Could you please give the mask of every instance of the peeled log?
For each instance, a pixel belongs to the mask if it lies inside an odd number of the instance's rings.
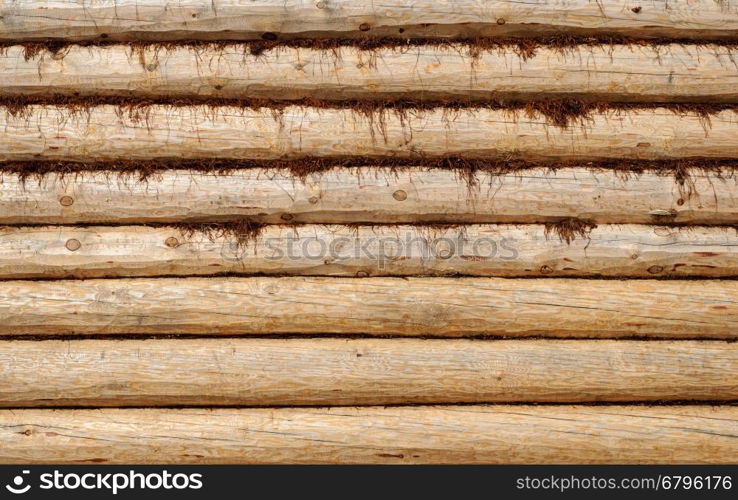
[[[124,45],[93,47],[72,46],[58,53],[42,52],[30,57],[23,46],[8,47],[0,56],[0,96],[38,95],[99,96],[120,95],[144,98],[259,98],[281,100],[316,98],[330,101],[407,99],[468,101],[498,99],[583,98],[616,101],[647,101],[736,102],[738,98],[738,74],[734,61],[736,55],[731,47],[675,45],[662,46],[622,45],[584,46],[564,49],[539,47],[532,58],[513,48],[485,51],[472,55],[464,45],[411,47],[365,51],[348,47],[337,50],[295,49],[282,47],[252,57],[244,45],[201,47],[132,47]]]
[[[0,407],[74,406],[119,406],[246,405],[263,406],[437,403],[639,401],[702,401],[733,400],[738,389],[738,378],[725,375],[738,372],[738,344],[707,341],[652,342],[630,341],[550,340],[512,341],[389,339],[154,339],[146,340],[0,341]]]
[[[541,225],[467,225],[453,228],[428,226],[368,226],[352,227],[332,225],[272,226],[261,229],[257,235],[239,234],[237,229],[223,232],[165,227],[128,226],[118,227],[0,227],[0,279],[125,277],[144,276],[243,274],[366,276],[458,275],[522,277],[526,276],[697,277],[738,277],[738,232],[732,228],[609,225],[565,234]]]
[[[120,177],[113,171],[54,174],[24,180],[18,174],[0,173],[0,224],[23,224],[222,222],[245,218],[258,223],[431,223],[533,223],[550,222],[572,217],[599,223],[696,224],[735,224],[738,218],[737,180],[732,172],[705,171],[697,168],[686,170],[687,182],[677,183],[672,175],[647,172],[639,174],[581,168],[530,169],[503,175],[476,172],[470,184],[464,171],[418,168],[384,169],[363,167],[359,168],[340,168],[308,175],[303,181],[286,171],[259,168],[227,172],[161,171],[140,182],[136,176]]]
[[[636,36],[710,39],[735,36],[734,32],[738,27],[738,6],[734,0],[695,0],[675,3],[657,2],[638,3],[638,10],[620,0],[568,0],[564,2],[549,0],[530,2],[451,0],[389,0],[380,5],[352,0],[332,0],[325,2],[298,0],[211,0],[181,0],[174,3],[161,0],[122,0],[99,2],[72,0],[52,3],[42,0],[0,2],[0,38],[12,40],[58,39],[63,40],[85,40],[101,38],[108,40],[238,39],[253,39],[378,36],[426,37],[449,36],[501,36],[615,33]]]
[[[366,463],[519,464],[545,463],[568,464],[735,464],[738,460],[734,437],[738,428],[738,406],[556,406],[496,405],[492,406],[451,406],[248,409],[114,409],[92,410],[0,410],[0,462],[9,464],[96,463],[141,464],[233,464]]]
[[[554,125],[542,114],[488,109],[445,109],[369,112],[346,109],[327,109],[293,106],[280,110],[260,108],[155,105],[129,109],[104,104],[85,110],[47,105],[32,105],[14,113],[0,113],[0,161],[57,160],[85,162],[111,160],[182,159],[247,159],[270,160],[315,157],[331,158],[352,156],[413,159],[425,157],[460,156],[471,158],[514,158],[556,160],[722,158],[738,158],[738,112],[727,110],[714,113],[709,119],[694,113],[678,114],[663,108],[596,112],[566,128]]]
[[[0,281],[0,335],[127,334],[352,334],[461,337],[487,335],[505,336],[606,337],[642,336],[672,338],[736,338],[738,318],[738,281],[725,281],[461,278],[357,278],[254,277],[246,278],[176,278],[51,281]]]

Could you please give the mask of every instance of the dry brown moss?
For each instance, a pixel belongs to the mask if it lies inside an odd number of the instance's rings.
[[[591,231],[598,226],[593,222],[577,218],[566,218],[558,221],[546,223],[544,233],[547,240],[550,234],[556,234],[561,241],[569,244],[577,238],[582,238],[589,239]]]
[[[240,219],[240,220],[217,223],[206,223],[196,224],[190,223],[168,224],[165,226],[177,228],[186,238],[190,238],[197,233],[205,235],[210,241],[214,241],[225,238],[231,239],[236,242],[238,248],[246,246],[249,242],[256,241],[258,237],[266,225],[261,223],[254,222],[247,219]]]
[[[194,40],[121,42],[101,40],[71,42],[52,39],[22,43],[0,42],[0,50],[12,46],[24,47],[24,55],[27,60],[44,53],[62,54],[71,47],[102,47],[114,45],[129,46],[133,53],[151,49],[165,50],[189,47],[198,50],[238,49],[244,53],[258,57],[268,51],[283,48],[299,48],[330,51],[337,55],[342,48],[351,48],[369,52],[381,49],[402,50],[421,46],[434,48],[451,47],[476,57],[485,52],[502,50],[513,51],[525,59],[533,57],[538,49],[543,47],[565,52],[582,47],[625,45],[659,47],[672,44],[704,46],[738,47],[738,36],[732,39],[654,38],[637,37],[612,34],[572,35],[567,33],[547,36],[519,37],[428,38],[384,37],[365,36],[349,38],[318,38],[281,40],[274,37],[258,40]]]
[[[214,112],[219,108],[227,106],[255,110],[266,110],[278,116],[286,107],[295,106],[323,109],[349,109],[367,117],[373,130],[382,131],[388,114],[393,113],[404,123],[409,122],[409,114],[441,109],[447,112],[449,121],[453,119],[453,112],[480,109],[497,110],[510,113],[514,120],[522,112],[529,118],[542,117],[553,125],[564,128],[579,123],[585,123],[594,113],[615,114],[633,110],[654,109],[664,109],[680,115],[694,114],[702,118],[709,124],[710,115],[727,110],[738,111],[738,103],[630,103],[587,100],[550,98],[527,101],[492,98],[488,101],[430,100],[403,98],[376,100],[349,100],[335,101],[307,98],[293,100],[216,98],[212,97],[173,97],[145,98],[130,96],[81,96],[61,94],[44,95],[0,96],[0,107],[4,107],[13,116],[24,116],[29,106],[36,105],[61,106],[72,112],[85,112],[97,106],[109,105],[118,107],[120,113],[138,120],[145,116],[151,106],[166,106],[174,108],[200,106]]]
[[[707,173],[716,178],[738,178],[738,159],[690,158],[675,160],[638,160],[634,159],[587,161],[536,161],[506,156],[490,158],[468,158],[452,156],[430,157],[420,155],[414,158],[374,157],[308,157],[278,160],[168,159],[137,161],[124,160],[96,162],[42,161],[24,161],[0,162],[0,173],[17,174],[23,182],[34,180],[41,181],[48,174],[77,176],[94,172],[116,177],[129,177],[143,183],[151,176],[163,171],[172,170],[226,174],[245,169],[263,169],[276,173],[280,172],[294,176],[298,180],[303,180],[312,175],[318,175],[337,169],[371,167],[391,175],[408,168],[442,169],[452,171],[471,187],[479,185],[479,174],[498,176],[509,174],[522,174],[531,169],[544,169],[551,172],[566,168],[582,168],[594,171],[613,172],[626,178],[648,172],[673,178],[686,197],[691,196],[693,187],[692,176],[701,173]]]

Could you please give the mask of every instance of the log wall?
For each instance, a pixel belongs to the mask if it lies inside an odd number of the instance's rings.
[[[378,4],[350,0],[0,1],[0,462],[12,464],[408,463],[447,464],[726,464],[738,462],[738,280],[738,64],[738,2],[706,0],[684,2],[391,0]]]

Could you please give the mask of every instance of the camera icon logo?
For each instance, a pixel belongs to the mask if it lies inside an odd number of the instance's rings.
[[[29,491],[32,486],[28,484],[23,487],[25,479],[24,475],[31,473],[29,470],[23,470],[21,475],[16,475],[13,479],[11,484],[6,485],[7,490],[14,494],[23,494]]]

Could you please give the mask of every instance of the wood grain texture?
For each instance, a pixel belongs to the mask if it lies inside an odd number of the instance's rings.
[[[421,403],[553,402],[713,401],[738,399],[738,344],[717,341],[638,341],[540,340],[520,341],[381,339],[155,339],[141,340],[0,341],[0,407],[141,406],[214,406],[375,405]]]
[[[593,337],[599,338],[633,336],[680,338],[735,338],[738,319],[738,281],[691,281],[468,278],[356,278],[254,277],[246,278],[175,278],[57,281],[0,281],[0,335],[121,334],[353,334],[462,337],[483,335],[518,336]]]
[[[28,224],[212,222],[245,218],[263,223],[408,223],[431,222],[464,223],[541,223],[574,217],[600,223],[627,223],[736,224],[738,217],[737,183],[734,175],[690,169],[686,173],[689,181],[681,186],[672,176],[649,173],[623,175],[617,172],[582,168],[532,169],[504,175],[477,173],[473,185],[466,181],[462,172],[439,169],[408,168],[395,171],[367,167],[363,168],[337,168],[324,173],[308,175],[303,181],[281,170],[253,169],[228,172],[162,171],[141,182],[135,177],[121,177],[112,172],[88,172],[72,175],[51,174],[25,180],[15,174],[3,173],[0,177],[0,224]]]
[[[200,47],[133,48],[123,45],[100,47],[72,47],[58,53],[42,52],[30,58],[22,46],[8,47],[0,56],[0,95],[61,95],[80,96],[123,95],[144,98],[198,97],[205,98],[264,98],[282,100],[313,98],[328,100],[380,100],[393,99],[456,100],[523,99],[547,97],[659,102],[678,101],[735,102],[738,98],[738,72],[733,48],[711,45],[690,46],[677,44],[664,46],[586,46],[563,50],[543,47],[536,50],[534,57],[523,57],[514,49],[487,51],[472,55],[463,45],[443,47],[428,46],[366,51],[349,48],[326,50],[279,48],[254,56],[242,45],[204,48]]]
[[[667,36],[708,38],[733,36],[732,31],[738,29],[738,6],[734,0],[699,0],[671,3],[652,0],[636,3],[642,10],[633,12],[634,3],[617,0],[516,1],[438,0],[387,0],[380,5],[350,0],[334,0],[319,2],[300,0],[211,0],[181,0],[175,3],[158,0],[123,0],[90,2],[83,0],[58,0],[53,2],[37,0],[12,1],[4,0],[0,5],[0,36],[10,40],[52,38],[56,39],[81,40],[103,37],[107,39],[155,39],[159,40],[232,38],[259,39],[265,32],[277,34],[282,38],[323,36],[346,37],[363,35],[386,36],[425,36],[534,35],[558,33],[620,33],[644,36]]]
[[[615,225],[600,226],[569,241],[543,225],[466,225],[454,228],[426,226],[369,226],[351,227],[336,225],[271,226],[253,236],[164,227],[129,226],[117,227],[70,227],[64,226],[0,228],[0,279],[183,276],[230,274],[259,274],[337,276],[434,276],[449,275],[527,277],[565,276],[574,277],[738,277],[738,233],[734,228],[696,226],[681,229],[667,226]]]
[[[738,406],[675,406],[494,406],[452,406],[249,409],[117,409],[89,410],[0,410],[0,462],[5,463],[118,463],[122,464],[211,463],[473,463],[482,464],[575,463],[731,464],[738,462],[738,448],[735,443],[738,429]]]
[[[731,110],[714,113],[709,120],[697,114],[678,114],[662,108],[596,113],[568,128],[551,125],[544,116],[504,110],[476,109],[449,110],[441,108],[425,111],[366,113],[349,109],[324,109],[290,106],[283,110],[196,106],[174,107],[155,105],[127,110],[107,104],[84,110],[34,104],[15,114],[0,111],[0,161],[27,160],[65,160],[69,161],[171,159],[276,159],[310,157],[342,157],[351,156],[413,158],[454,155],[472,158],[511,157],[555,160],[634,159],[725,158],[738,157],[738,113]]]

